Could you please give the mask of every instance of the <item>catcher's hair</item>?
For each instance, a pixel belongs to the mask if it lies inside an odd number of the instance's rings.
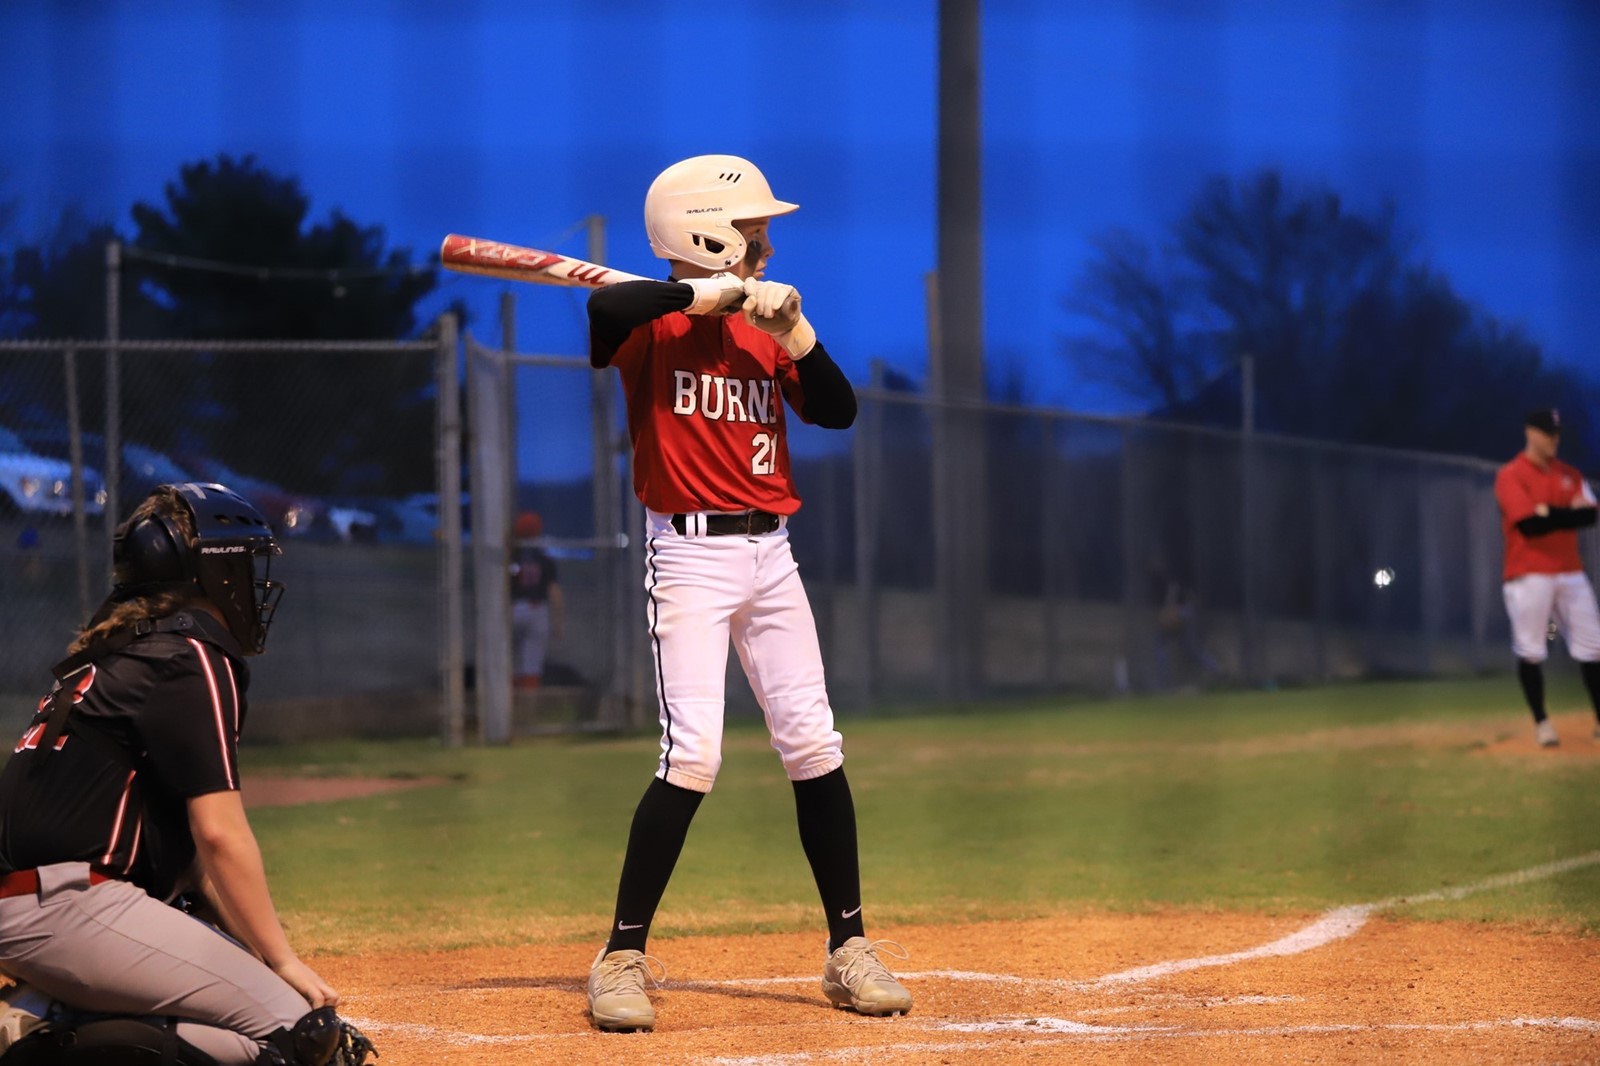
[[[146,619],[153,620],[173,614],[191,601],[194,597],[188,592],[171,590],[133,598],[117,604],[106,618],[91,626],[86,626],[68,648],[69,655],[79,652],[95,640]],[[193,548],[198,538],[190,510],[179,493],[171,487],[161,485],[137,506],[129,517],[128,524],[160,514],[181,533],[189,547]]]

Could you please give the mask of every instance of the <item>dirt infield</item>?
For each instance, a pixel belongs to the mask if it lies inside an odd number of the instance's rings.
[[[597,942],[561,942],[579,927],[564,919],[500,932],[543,942],[531,945],[426,953],[371,952],[314,957],[309,961],[343,993],[342,1011],[373,1037],[383,1055],[377,1066],[496,1066],[534,1062],[597,1066],[905,1066],[1074,1063],[1600,1063],[1600,939],[1547,927],[1410,921],[1394,916],[1398,898],[1313,913],[1264,915],[1175,908],[1132,914],[1083,911],[1027,920],[875,928],[909,950],[909,961],[891,961],[917,999],[906,1017],[873,1020],[830,1009],[819,991],[822,933],[662,938],[651,945],[669,972],[665,986],[654,994],[661,1022],[652,1034],[598,1034],[587,1019],[584,982]],[[1562,747],[1541,751],[1520,720],[1495,729],[1429,723],[1350,730],[1308,741],[1362,747],[1398,742],[1472,750],[1476,756],[1553,767],[1600,758],[1588,716],[1561,717]],[[428,779],[252,778],[244,785],[247,804],[322,802],[435,783]],[[1455,898],[1600,865],[1599,851],[1410,898],[1410,902]],[[1275,754],[1268,743],[1244,740],[1251,754]]]
[[[670,971],[666,986],[654,994],[661,1020],[652,1034],[600,1034],[589,1026],[583,984],[592,955],[589,944],[317,959],[313,964],[342,991],[344,1011],[378,1042],[384,1064],[680,1064],[711,1066],[801,1066],[836,1063],[900,1066],[1080,1062],[1327,1062],[1448,1063],[1600,1062],[1600,944],[1591,938],[1460,923],[1417,923],[1375,917],[1349,935],[1295,954],[1252,958],[1252,950],[1318,925],[1319,915],[1259,916],[1173,911],[881,930],[906,946],[912,958],[896,965],[917,999],[911,1015],[890,1019],[863,1018],[830,1009],[818,990],[822,949],[815,934],[661,939],[651,946]]]

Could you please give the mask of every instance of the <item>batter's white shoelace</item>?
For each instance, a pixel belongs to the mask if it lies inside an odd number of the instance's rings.
[[[841,983],[852,990],[860,987],[865,981],[896,980],[876,952],[881,948],[886,954],[903,961],[909,960],[909,953],[897,942],[885,939],[868,942],[861,945],[846,944],[832,953],[839,971]]]
[[[601,961],[596,978],[595,992],[596,996],[616,993],[637,994],[643,995],[645,991],[644,984],[647,979],[653,987],[660,989],[667,975],[666,966],[657,958],[644,954],[626,959],[613,959],[609,957]]]

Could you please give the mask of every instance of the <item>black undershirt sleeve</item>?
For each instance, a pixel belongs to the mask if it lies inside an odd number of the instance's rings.
[[[687,285],[673,281],[640,280],[598,288],[589,297],[587,307],[590,331],[590,363],[597,368],[605,368],[632,331],[642,324],[686,308],[693,302],[694,290]],[[804,416],[816,425],[831,429],[844,429],[853,424],[857,409],[854,389],[820,342],[795,365],[806,398]]]
[[[849,381],[819,341],[807,355],[796,362],[797,373],[805,396],[803,416],[814,424],[826,429],[846,429],[852,425],[857,413],[856,397]]]
[[[1560,530],[1584,528],[1596,524],[1598,511],[1595,507],[1572,508],[1551,507],[1545,516],[1530,516],[1515,523],[1516,528],[1525,536],[1536,537]]]
[[[631,332],[640,325],[673,312],[686,309],[693,302],[694,290],[688,285],[673,281],[641,280],[621,283],[597,289],[590,295],[587,306],[590,331],[590,362],[596,368],[606,367]]]

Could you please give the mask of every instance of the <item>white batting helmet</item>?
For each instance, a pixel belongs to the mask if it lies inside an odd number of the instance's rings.
[[[746,241],[733,224],[737,221],[781,215],[797,210],[798,204],[776,200],[762,172],[746,159],[729,155],[700,155],[677,163],[663,171],[650,186],[645,201],[645,224],[652,250],[658,258],[683,261],[714,270],[724,270],[739,262],[745,255]]]

